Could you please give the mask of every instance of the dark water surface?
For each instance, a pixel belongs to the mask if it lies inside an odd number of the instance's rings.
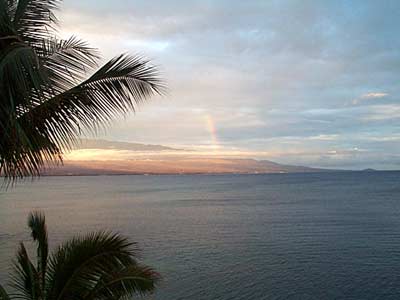
[[[15,252],[18,241],[30,239],[25,225],[28,212],[35,208],[45,210],[52,246],[75,234],[101,229],[117,230],[138,241],[143,250],[143,259],[162,273],[164,280],[155,298],[180,300],[187,299],[244,299],[248,300],[269,299],[400,299],[400,172],[356,172],[351,173],[252,175],[202,176],[109,176],[87,177],[46,177],[38,181],[21,185],[0,194],[0,281],[6,281],[11,258]]]

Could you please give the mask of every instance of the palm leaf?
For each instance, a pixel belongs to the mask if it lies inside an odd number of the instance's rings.
[[[51,81],[51,87],[54,92],[58,94],[67,90],[82,82],[86,74],[91,71],[97,66],[97,62],[100,57],[98,52],[96,49],[89,47],[87,43],[73,36],[66,40],[49,39],[43,41],[42,50],[39,55],[40,59],[43,61],[43,65],[46,70]]]
[[[137,263],[139,251],[135,244],[120,235],[107,232],[98,232],[76,237],[59,246],[50,258],[47,266],[46,261],[48,249],[47,232],[44,214],[38,212],[34,212],[29,215],[28,222],[33,240],[37,242],[38,262],[37,270],[28,256],[25,246],[21,243],[17,253],[17,258],[14,264],[11,286],[15,292],[11,298],[27,300],[68,300],[72,299],[89,300],[110,300],[129,299],[135,295],[142,296],[153,293],[160,279],[160,275],[151,268]],[[8,295],[0,284],[0,300],[11,300]]]
[[[42,170],[46,165],[53,162],[56,163],[61,159],[59,148],[45,137],[41,135],[29,124],[24,124],[25,120],[19,120],[12,125],[9,130],[5,130],[6,133],[0,141],[0,173],[7,175],[9,179],[13,179],[33,175],[39,175],[39,170]]]
[[[7,180],[13,180],[17,178],[22,178],[28,176],[39,176],[41,171],[48,166],[57,165],[62,159],[62,157],[58,147],[48,140],[35,132],[29,136],[30,140],[27,139],[27,134],[24,132],[19,132],[20,138],[19,140],[11,140],[11,144],[5,144],[5,148],[1,150],[2,154],[0,158],[0,175],[5,175]]]
[[[139,57],[134,57],[122,55],[108,62],[88,79],[82,83],[54,97],[23,114],[21,118],[36,127],[40,133],[61,148],[69,149],[80,135],[82,126],[88,129],[96,129],[96,125],[106,124],[118,113],[125,114],[129,110],[135,110],[136,105],[155,94],[162,94],[164,87],[154,66],[149,65],[149,62]]]
[[[10,40],[11,38],[15,39],[16,37],[16,33],[13,29],[12,22],[9,14],[13,14],[13,10],[15,9],[15,5],[14,3],[10,3],[10,1],[4,0],[0,0],[0,25],[1,41]]]
[[[22,242],[19,249],[17,253],[17,260],[14,264],[14,273],[12,277],[12,286],[16,291],[16,297],[21,299],[32,300],[36,300],[40,299],[41,295],[39,280],[39,275],[37,271],[32,263],[29,258],[26,250]]]
[[[96,285],[99,279],[105,274],[111,273],[117,270],[136,264],[135,256],[139,253],[134,244],[117,234],[113,234],[102,232],[75,238],[61,246],[57,250],[50,260],[48,268],[46,293],[49,299],[61,300],[66,299],[74,299],[80,296],[88,294]]]
[[[1,284],[0,285],[0,300],[11,300],[10,297]]]
[[[0,174],[10,179],[32,175],[39,175],[48,164],[61,162],[62,152],[74,145],[84,129],[96,132],[100,127],[108,124],[118,114],[125,115],[128,111],[136,109],[137,105],[155,94],[162,94],[165,88],[159,77],[157,69],[146,60],[138,56],[120,55],[109,61],[89,78],[85,80],[87,72],[91,74],[99,58],[98,52],[76,37],[72,37],[66,40],[59,40],[53,36],[57,21],[54,15],[60,0],[0,0],[0,137]]]
[[[103,276],[98,282],[96,286],[90,291],[88,295],[84,296],[83,300],[105,299],[103,300],[112,299],[118,299],[131,297],[135,295],[145,295],[154,292],[157,284],[161,278],[159,274],[152,269],[148,267],[135,264],[116,271],[105,274]]]
[[[49,39],[53,34],[54,28],[57,23],[57,19],[54,14],[54,10],[57,9],[60,2],[59,0],[19,0],[16,6],[13,19],[14,27],[22,39],[34,48],[39,47],[43,39]]]
[[[28,225],[31,230],[31,235],[33,240],[37,242],[37,250],[38,264],[37,268],[40,278],[41,282],[40,283],[43,288],[45,285],[45,277],[47,265],[48,251],[48,242],[47,229],[45,221],[45,215],[39,212],[34,212],[29,215],[28,220]]]
[[[0,51],[0,94],[3,99],[1,105],[3,110],[6,107],[17,114],[21,111],[21,105],[34,105],[30,103],[30,97],[33,91],[40,92],[42,87],[47,83],[45,75],[40,67],[38,58],[36,54],[31,48],[20,42],[14,42]]]

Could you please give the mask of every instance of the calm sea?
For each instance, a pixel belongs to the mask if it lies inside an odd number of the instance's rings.
[[[356,172],[351,173],[204,176],[108,176],[86,177],[46,177],[32,183],[28,182],[6,192],[0,191],[0,281],[6,281],[10,261],[20,240],[30,240],[25,224],[28,212],[34,209],[46,211],[52,246],[76,234],[102,229],[118,231],[137,241],[143,250],[143,260],[161,272],[164,279],[155,299],[191,300],[230,299],[258,300],[263,299],[400,299],[400,172]]]

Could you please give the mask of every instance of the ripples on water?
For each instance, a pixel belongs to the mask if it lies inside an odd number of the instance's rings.
[[[75,234],[105,228],[119,231],[138,241],[143,249],[143,259],[162,273],[164,280],[155,299],[218,299],[222,300],[239,299],[399,299],[400,292],[400,172],[351,173],[202,176],[109,176],[87,177],[47,177],[33,183],[26,183],[6,192],[0,192],[0,280],[6,280],[8,267],[18,241],[30,239],[25,226],[28,212],[34,208],[46,211],[52,246]]]

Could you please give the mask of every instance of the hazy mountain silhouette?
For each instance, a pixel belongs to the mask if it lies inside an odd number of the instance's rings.
[[[160,145],[149,145],[137,143],[118,142],[103,140],[97,140],[85,139],[75,148],[78,150],[86,149],[117,150],[111,157],[101,156],[97,159],[76,159],[64,161],[64,165],[56,168],[52,168],[45,171],[45,175],[86,175],[141,174],[208,174],[212,173],[237,174],[280,173],[319,172],[328,171],[330,170],[312,168],[301,166],[285,165],[266,160],[246,159],[219,157],[212,155],[207,156],[196,151],[188,151]],[[117,153],[121,150],[125,151],[132,151],[132,155],[128,155],[127,158],[119,158]],[[142,152],[136,156],[135,152]],[[149,151],[149,155],[145,154]]]
[[[104,175],[127,174],[239,174],[280,173],[323,172],[331,171],[331,170],[281,164],[266,160],[247,159],[219,157],[212,155],[207,156],[196,151],[188,151],[160,145],[151,145],[136,143],[108,141],[104,140],[84,139],[76,148],[76,150],[94,149],[107,150],[116,150],[117,152],[109,157],[99,155],[97,159],[81,159],[65,160],[63,166],[48,169],[43,173],[46,175]],[[133,155],[128,155],[127,158],[122,158],[117,155],[121,149],[125,153],[131,151]],[[140,155],[134,152],[140,152]]]
[[[240,159],[208,158],[188,159],[153,160],[143,159],[133,160],[91,161],[66,161],[63,166],[56,168],[48,169],[44,175],[104,175],[127,174],[251,174],[274,173],[293,173],[316,172],[326,172],[332,170],[312,168],[300,166],[281,165],[270,161],[259,161],[251,159],[244,160]]]
[[[182,149],[177,149],[165,146],[159,145],[146,144],[126,142],[122,142],[112,141],[100,139],[82,139],[79,144],[74,149],[101,149],[112,150],[110,149],[119,150],[142,151],[163,151],[167,150],[169,151],[173,150],[178,151]]]

